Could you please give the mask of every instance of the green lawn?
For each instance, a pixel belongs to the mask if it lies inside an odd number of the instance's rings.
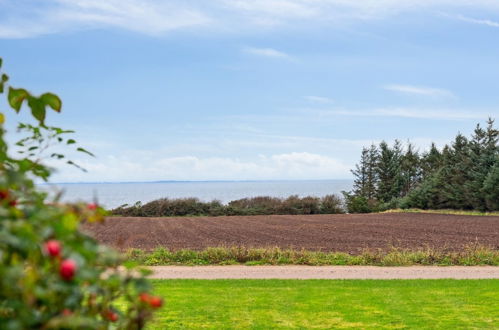
[[[149,329],[223,329],[320,328],[340,328],[375,329],[385,328],[468,329],[499,328],[499,280],[154,280],[155,292],[165,298],[166,304],[156,315]]]

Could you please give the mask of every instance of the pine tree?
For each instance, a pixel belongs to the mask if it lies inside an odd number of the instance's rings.
[[[377,160],[378,154],[377,149],[375,145],[371,145],[371,148],[363,148],[362,150],[360,162],[356,165],[355,170],[351,171],[355,178],[353,188],[353,194],[356,196],[360,196],[366,198],[367,200],[371,200],[375,197],[377,176],[376,178],[376,170],[375,168]]]
[[[368,210],[390,207],[395,204],[405,207],[413,207],[439,209],[447,208],[458,209],[499,210],[499,131],[494,126],[494,120],[488,119],[486,128],[477,125],[470,139],[458,133],[451,145],[446,145],[440,152],[433,142],[431,148],[420,157],[413,145],[409,142],[404,152],[400,142],[396,140],[392,148],[384,141],[377,147],[373,145],[369,148],[364,148],[362,153],[361,162],[353,172],[356,177],[354,193],[362,199],[351,199],[351,205],[355,204],[357,209]],[[346,194],[350,199],[353,195]]]
[[[470,155],[472,162],[472,167],[470,173],[470,178],[469,182],[466,182],[466,189],[471,192],[470,201],[474,209],[485,210],[485,200],[481,190],[488,173],[490,169],[490,165],[487,164],[486,145],[486,131],[478,123],[470,141]]]
[[[483,188],[482,186],[481,192],[483,195],[485,203],[485,209],[491,211],[499,211],[499,155],[495,159],[495,163],[493,167],[492,167],[484,181]]]
[[[438,170],[442,165],[442,155],[434,143],[432,142],[431,146],[429,151],[424,153],[421,158],[420,166],[421,168],[421,175],[423,180],[427,178],[432,174]]]
[[[439,183],[441,186],[440,196],[436,197],[440,200],[440,208],[463,209],[472,209],[471,200],[471,192],[467,184],[470,181],[472,173],[472,162],[470,145],[466,137],[459,133],[457,134],[452,145],[444,155],[443,167],[439,173]]]
[[[376,169],[379,156],[378,149],[373,143],[369,149],[368,156],[367,173],[366,192],[366,196],[369,202],[374,202],[376,195],[377,187],[379,179],[377,173]]]
[[[407,148],[405,152],[401,158],[400,165],[400,174],[402,181],[400,195],[401,197],[405,196],[413,189],[417,186],[421,179],[421,175],[420,158],[418,152],[415,150],[413,145],[409,142]]]
[[[376,168],[378,179],[378,184],[376,197],[381,202],[390,202],[392,199],[400,196],[402,181],[400,174],[400,163],[401,153],[400,142],[396,141],[394,147],[395,148],[390,148],[388,144],[384,141],[382,141],[379,146],[379,155]]]
[[[364,147],[361,153],[361,157],[359,163],[355,165],[355,169],[350,171],[354,176],[353,193],[358,196],[366,196],[367,176],[368,157],[369,149]]]

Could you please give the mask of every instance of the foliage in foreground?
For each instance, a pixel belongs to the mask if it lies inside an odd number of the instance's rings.
[[[234,264],[257,265],[283,265],[287,264],[300,265],[361,265],[384,266],[433,265],[461,265],[465,266],[480,265],[490,265],[499,266],[499,251],[481,246],[469,246],[458,252],[450,252],[429,248],[414,250],[408,250],[393,248],[389,251],[375,250],[366,250],[357,255],[339,252],[322,252],[273,248],[251,248],[237,247],[227,248],[223,247],[209,248],[200,251],[186,250],[171,251],[164,248],[158,248],[150,252],[137,249],[129,250],[126,255],[129,260],[148,266],[165,265],[227,265]]]
[[[155,280],[153,284],[156,291],[173,299],[168,309],[159,311],[149,329],[346,329],[496,329],[499,322],[499,280],[493,280],[167,280]]]
[[[471,137],[467,138],[461,134],[457,135],[452,143],[439,150],[433,143],[429,150],[420,154],[410,142],[405,148],[398,140],[391,146],[384,142],[363,149],[360,161],[352,172],[355,178],[353,190],[349,192],[344,192],[347,208],[350,213],[362,213],[382,211],[396,208],[445,209],[489,211],[499,211],[499,131],[494,125],[494,121],[489,119],[485,128],[477,125]]]
[[[132,206],[125,205],[109,211],[114,215],[125,216],[159,217],[164,216],[208,216],[259,215],[288,214],[335,214],[344,213],[343,201],[339,196],[333,195],[328,195],[321,198],[308,196],[301,198],[297,196],[291,196],[285,199],[265,196],[261,197],[246,198],[232,201],[225,205],[218,201],[203,202],[196,198],[172,199],[163,198],[145,204],[137,203]]]
[[[18,113],[26,104],[35,120],[35,124],[19,124],[18,129],[29,135],[17,143],[18,157],[12,156],[4,137],[6,132],[3,124],[6,118],[5,113],[0,113],[0,329],[116,329],[142,329],[153,308],[159,307],[161,300],[148,295],[149,283],[138,273],[133,273],[131,269],[120,268],[122,257],[116,252],[98,244],[95,240],[81,233],[78,228],[81,222],[103,220],[104,210],[94,204],[63,205],[48,199],[45,193],[37,191],[32,179],[47,180],[52,171],[42,164],[43,154],[52,144],[72,146],[77,142],[64,136],[70,132],[59,128],[45,126],[45,120],[47,107],[59,112],[62,105],[60,98],[50,92],[36,97],[24,89],[7,86],[8,76],[3,73],[0,78],[0,94],[7,90],[7,104]],[[117,301],[127,303],[127,310],[119,311],[116,307]],[[52,151],[51,158],[65,160],[65,155]],[[80,152],[90,153],[82,148],[76,148]],[[70,161],[65,162],[76,165]]]

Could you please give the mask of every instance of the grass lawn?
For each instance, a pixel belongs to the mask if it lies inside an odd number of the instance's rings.
[[[253,329],[298,328],[340,328],[375,329],[383,328],[470,329],[499,328],[499,280],[154,280],[155,292],[165,298],[166,302],[165,306],[155,314],[155,319],[148,329],[196,329],[200,328],[217,329],[249,328]]]

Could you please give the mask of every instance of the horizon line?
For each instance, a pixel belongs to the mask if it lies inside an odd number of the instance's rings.
[[[302,181],[352,181],[353,179],[276,179],[260,180],[256,179],[240,180],[166,180],[144,181],[97,181],[75,182],[46,182],[34,183],[40,185],[46,185],[69,184],[121,184],[144,183],[195,183],[218,182],[279,182]]]

